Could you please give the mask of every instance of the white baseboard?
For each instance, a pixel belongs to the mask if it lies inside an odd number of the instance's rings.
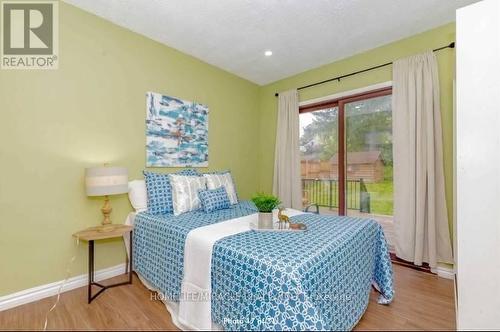
[[[443,267],[438,266],[436,270],[437,270],[437,275],[440,277],[448,279],[454,279],[455,273],[454,269],[453,268]]]
[[[63,281],[63,280],[35,287],[0,297],[0,311],[6,310],[20,305],[36,301],[48,297],[56,295]],[[95,280],[98,281],[108,279],[125,273],[125,264],[120,264],[115,266],[96,271],[95,272]],[[88,274],[83,274],[68,279],[64,285],[61,292],[65,292],[77,288],[85,286],[88,284]]]

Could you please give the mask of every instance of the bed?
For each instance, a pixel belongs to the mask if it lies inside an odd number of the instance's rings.
[[[394,297],[392,269],[385,239],[381,226],[373,220],[358,218],[318,215],[287,210],[293,222],[304,222],[309,229],[304,232],[259,232],[250,230],[249,224],[257,219],[256,207],[250,202],[243,201],[230,208],[209,213],[194,211],[177,216],[169,215],[152,215],[143,211],[127,222],[135,224],[133,267],[140,278],[149,288],[159,292],[172,315],[174,323],[184,329],[269,330],[345,330],[354,328],[366,309],[372,285],[380,292],[379,303],[388,305]],[[190,284],[198,284],[201,291],[193,298],[191,293],[197,286],[189,288]]]

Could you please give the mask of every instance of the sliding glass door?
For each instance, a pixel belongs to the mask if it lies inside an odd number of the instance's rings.
[[[391,88],[379,90],[326,102],[301,108],[300,126],[301,163],[303,198],[304,205],[315,203],[319,204],[321,213],[368,217],[383,223],[392,223],[393,199],[393,190],[392,171],[393,167],[392,148],[392,131]]]

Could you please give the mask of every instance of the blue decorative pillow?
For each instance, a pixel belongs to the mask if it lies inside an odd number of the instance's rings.
[[[144,174],[147,192],[147,196],[148,212],[152,214],[173,214],[173,207],[172,190],[169,177],[167,173],[158,173],[147,171],[143,171]],[[191,169],[185,169],[174,174],[193,176],[200,176],[200,174],[197,170]]]
[[[198,195],[202,209],[206,212],[212,212],[218,210],[230,208],[231,204],[226,190],[224,186],[214,189],[206,189],[198,191]]]
[[[207,189],[214,189],[219,187],[224,186],[230,200],[231,204],[237,204],[239,200],[234,180],[230,171],[226,170],[224,171],[217,171],[205,173],[203,175],[207,180]]]

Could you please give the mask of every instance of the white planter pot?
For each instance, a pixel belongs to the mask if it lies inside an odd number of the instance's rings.
[[[259,229],[273,229],[273,214],[271,213],[267,213],[259,212],[259,216],[258,225]]]

